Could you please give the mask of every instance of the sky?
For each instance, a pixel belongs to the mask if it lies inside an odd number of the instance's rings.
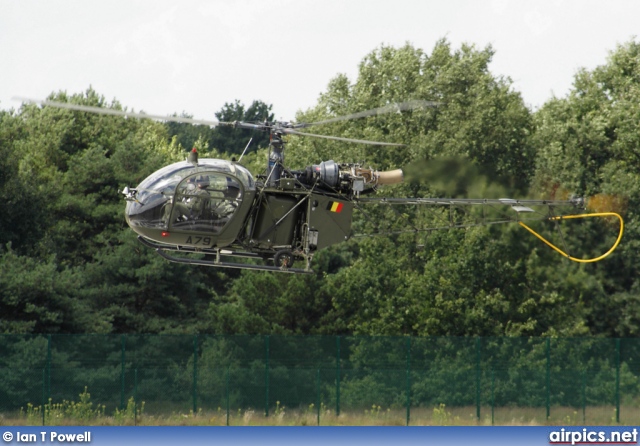
[[[566,97],[576,74],[581,67],[589,70],[606,63],[609,52],[640,34],[640,1],[629,0],[247,0],[0,0],[0,110],[20,107],[14,97],[44,99],[53,92],[80,93],[91,87],[109,101],[116,99],[127,109],[162,115],[185,112],[199,119],[215,119],[214,113],[236,99],[247,105],[256,99],[272,105],[277,120],[293,120],[297,111],[312,108],[333,77],[345,73],[355,83],[362,58],[382,45],[401,46],[407,42],[429,54],[439,39],[446,38],[455,49],[465,42],[482,49],[490,44],[496,53],[490,66],[492,74],[511,78],[513,89],[521,93],[526,104],[534,111],[552,97]]]

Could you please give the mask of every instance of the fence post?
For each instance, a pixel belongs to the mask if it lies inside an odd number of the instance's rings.
[[[195,417],[197,410],[197,361],[198,353],[197,355],[198,345],[198,335],[195,333],[193,343],[193,413]]]
[[[125,337],[124,333],[121,337],[121,400],[120,409],[124,411],[125,405],[125,341]]]
[[[615,342],[616,350],[616,375],[615,390],[616,412],[616,423],[620,423],[620,359],[621,361],[620,354],[620,339],[616,338]]]
[[[494,392],[495,386],[495,378],[494,371],[495,370],[491,369],[491,424],[494,425],[494,416],[495,396]]]
[[[551,338],[547,337],[546,342],[546,419],[548,420],[550,417],[550,339]]]
[[[320,369],[317,369],[316,380],[317,400],[317,424],[319,427],[320,423],[320,416],[321,402],[320,381]]]
[[[481,377],[481,371],[480,367],[481,357],[481,341],[479,337],[476,337],[476,416],[479,421],[481,417],[481,409],[480,405],[481,403],[480,399],[481,393],[480,389]]]
[[[226,425],[229,426],[229,421],[230,401],[230,366],[227,367],[226,376]]]
[[[409,426],[410,420],[411,384],[410,378],[411,364],[411,336],[407,336],[407,350],[406,355],[407,359],[406,372],[406,395],[407,393],[406,402],[406,425]]]
[[[45,426],[45,419],[46,397],[46,368],[43,368],[42,375],[42,425]]]
[[[265,417],[269,417],[269,335],[265,335],[265,385],[266,389],[265,394]]]
[[[585,370],[587,369],[583,370],[582,389],[582,404],[583,420],[583,424],[586,424],[586,377],[587,371]]]
[[[137,405],[138,399],[137,395],[138,377],[138,371],[137,366],[134,371],[134,426],[137,426]]]
[[[47,337],[48,341],[47,350],[47,402],[51,395],[51,368],[52,356],[51,341],[51,337],[50,333]]]
[[[340,338],[339,334],[336,338],[336,378],[336,416],[340,416]]]

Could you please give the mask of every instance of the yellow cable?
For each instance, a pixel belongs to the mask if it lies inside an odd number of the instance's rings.
[[[624,222],[622,218],[619,214],[611,212],[605,212],[603,213],[598,213],[579,215],[558,216],[549,218],[549,220],[574,219],[596,217],[605,217],[614,216],[618,218],[620,222],[620,231],[617,239],[613,246],[604,254],[598,257],[590,259],[579,259],[571,256],[561,250],[521,221],[518,223],[550,247],[562,255],[573,261],[581,263],[589,263],[596,262],[603,259],[613,252],[616,249],[620,242],[623,234],[624,226]]]

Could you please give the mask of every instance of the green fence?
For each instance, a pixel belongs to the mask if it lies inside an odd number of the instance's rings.
[[[0,335],[0,412],[6,416],[39,407],[43,424],[48,424],[46,406],[65,401],[76,401],[86,387],[93,403],[103,405],[106,415],[124,411],[132,401],[149,415],[217,413],[228,423],[240,414],[251,414],[255,417],[279,416],[285,406],[289,412],[304,413],[320,425],[325,418],[367,413],[371,417],[395,417],[391,424],[411,424],[427,413],[438,422],[451,422],[455,416],[461,424],[494,419],[498,410],[503,418],[524,410],[540,422],[551,420],[583,423],[626,422],[637,421],[640,404],[640,339],[561,338],[360,337],[356,336],[62,335],[38,336]]]

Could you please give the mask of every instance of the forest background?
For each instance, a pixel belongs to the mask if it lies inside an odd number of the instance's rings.
[[[239,130],[202,127],[96,115],[24,104],[19,109],[0,111],[0,333],[13,334],[115,333],[318,334],[449,336],[576,336],[637,337],[640,327],[638,211],[640,207],[640,43],[632,40],[615,48],[599,68],[578,71],[568,96],[550,99],[535,112],[527,107],[509,79],[489,72],[493,49],[465,45],[455,49],[443,39],[429,53],[411,45],[377,48],[362,60],[355,83],[342,74],[333,78],[313,109],[297,114],[297,122],[312,122],[413,99],[438,101],[439,107],[341,122],[319,127],[316,133],[401,143],[407,146],[393,149],[289,137],[286,164],[297,168],[331,159],[341,162],[363,161],[379,170],[406,167],[410,182],[381,190],[387,196],[529,197],[562,199],[564,195],[612,197],[604,206],[624,214],[626,232],[619,248],[603,262],[581,265],[562,258],[516,225],[441,231],[417,239],[415,235],[353,239],[317,253],[312,276],[208,268],[170,264],[139,243],[124,221],[124,202],[117,190],[136,184],[162,166],[184,158],[191,147],[197,147],[203,156],[229,159],[241,152],[251,135]],[[615,239],[616,228],[589,222],[569,227],[565,242],[583,256],[604,253]],[[216,113],[218,120],[263,120],[273,107],[256,100],[253,104],[229,103]],[[124,108],[114,99],[111,103],[91,88],[81,94],[53,93],[50,99],[94,106]],[[256,174],[264,171],[267,139],[259,139],[242,162]]]

